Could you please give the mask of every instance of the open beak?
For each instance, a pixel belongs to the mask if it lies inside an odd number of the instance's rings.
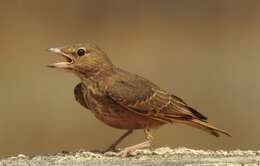
[[[58,68],[67,69],[71,67],[71,64],[75,63],[74,62],[74,60],[72,56],[64,52],[63,52],[61,48],[49,48],[48,51],[53,53],[58,54],[65,58],[67,60],[64,62],[60,62],[48,65],[47,66],[47,67],[54,68]]]

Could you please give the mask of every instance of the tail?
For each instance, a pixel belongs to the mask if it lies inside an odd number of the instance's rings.
[[[220,133],[228,136],[232,136],[229,133],[221,129],[215,127],[207,122],[199,120],[200,119],[192,119],[189,121],[181,121],[181,123],[184,123],[193,127],[195,127],[199,129],[203,129],[202,130],[207,132],[217,137],[221,136],[220,135]]]

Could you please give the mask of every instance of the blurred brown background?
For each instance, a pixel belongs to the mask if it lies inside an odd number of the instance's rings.
[[[117,138],[123,131],[111,128],[99,122],[93,115],[78,104],[74,99],[73,88],[80,80],[73,75],[56,70],[46,68],[45,65],[62,59],[47,52],[46,48],[88,41],[96,43],[107,52],[113,62],[122,68],[148,78],[165,89],[183,98],[190,104],[209,117],[211,121],[219,127],[232,133],[232,138],[223,137],[217,138],[200,131],[184,125],[169,125],[154,131],[155,141],[154,147],[165,146],[175,147],[184,146],[192,148],[213,149],[260,149],[260,140],[259,112],[260,106],[260,79],[259,75],[260,67],[260,0],[164,0],[160,1],[142,0],[91,0],[58,1],[46,0],[11,0],[1,1],[0,10],[0,53],[1,59],[0,72],[1,90],[0,99],[1,112],[0,121],[0,155],[6,155],[22,153],[31,154],[55,153],[64,150],[75,151],[81,149],[103,149]],[[145,135],[139,130],[127,139],[121,146],[130,145],[142,141]]]

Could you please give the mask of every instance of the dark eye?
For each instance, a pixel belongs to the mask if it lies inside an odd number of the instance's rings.
[[[78,49],[77,54],[80,56],[84,56],[86,52],[84,49]]]

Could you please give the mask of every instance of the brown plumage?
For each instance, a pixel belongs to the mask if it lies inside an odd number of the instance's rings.
[[[220,133],[230,136],[226,131],[217,128],[208,123],[207,118],[196,110],[188,105],[180,98],[167,92],[162,90],[156,85],[144,78],[128,72],[114,66],[105,53],[95,45],[90,43],[56,48],[52,48],[49,50],[61,55],[66,58],[67,62],[62,62],[51,65],[49,67],[61,68],[73,72],[81,79],[81,83],[76,86],[74,92],[76,100],[83,106],[91,111],[99,120],[112,127],[126,130],[128,131],[107,149],[109,150],[113,150],[117,144],[118,144],[135,129],[144,129],[146,137],[146,141],[140,144],[129,147],[118,153],[113,153],[113,155],[122,156],[127,156],[132,151],[139,148],[149,147],[152,141],[152,137],[150,133],[150,129],[159,127],[165,124],[172,123],[181,123],[189,125],[207,132],[215,136],[219,136]]]

